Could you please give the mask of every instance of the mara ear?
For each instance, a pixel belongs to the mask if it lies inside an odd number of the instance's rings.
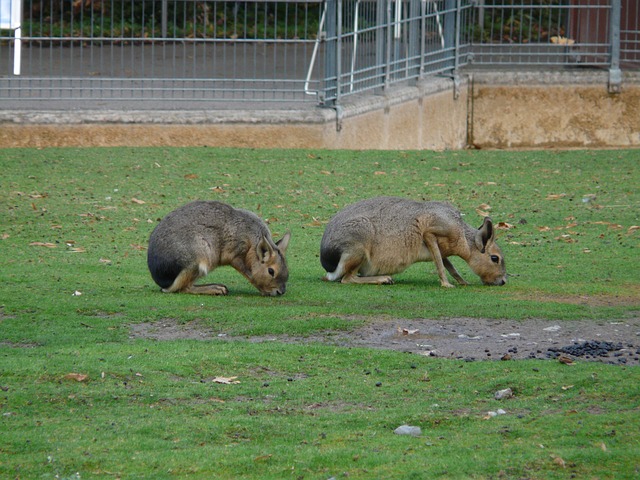
[[[489,242],[493,241],[494,235],[494,230],[492,221],[490,217],[485,217],[483,223],[476,233],[476,247],[482,252],[480,253],[485,253],[486,247]]]
[[[267,238],[263,236],[258,244],[256,248],[256,252],[259,259],[262,263],[266,263],[275,252]]]
[[[287,232],[282,238],[282,239],[277,242],[276,241],[276,245],[280,251],[283,257],[285,253],[288,247],[288,246],[291,236],[290,232]]]

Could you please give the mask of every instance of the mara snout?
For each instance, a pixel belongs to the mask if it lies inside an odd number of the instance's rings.
[[[414,263],[431,261],[435,263],[441,285],[445,287],[453,287],[447,278],[447,271],[461,285],[467,284],[449,260],[450,255],[461,257],[486,285],[505,285],[506,273],[503,255],[495,240],[495,230],[491,219],[486,217],[478,230],[463,222],[461,213],[450,204],[441,202],[421,202],[395,197],[376,197],[352,204],[340,211],[328,222],[321,242],[320,253],[321,266],[326,270],[325,280],[347,283],[393,284],[392,275],[403,271]]]
[[[289,274],[285,257],[290,238],[289,232],[279,242],[274,242],[266,224],[254,213],[214,201],[196,201],[178,208],[164,217],[156,227],[150,236],[147,261],[152,278],[166,293],[178,292],[195,294],[226,295],[229,290],[222,284],[193,284],[219,266],[232,266],[265,296],[284,295]]]

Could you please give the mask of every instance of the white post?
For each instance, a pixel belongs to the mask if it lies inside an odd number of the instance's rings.
[[[21,67],[21,40],[22,36],[21,31],[22,9],[22,0],[0,0],[0,28],[5,29],[14,30],[14,67],[13,71],[14,75],[20,75]]]
[[[13,71],[14,75],[19,76],[21,73],[21,46],[22,40],[21,27],[17,27],[14,32],[14,67]]]

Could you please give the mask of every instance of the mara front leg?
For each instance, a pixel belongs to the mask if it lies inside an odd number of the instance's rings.
[[[442,287],[451,288],[454,286],[449,282],[447,278],[442,256],[435,235],[427,233],[423,236],[425,244],[431,255],[432,260],[435,264]],[[453,267],[448,261],[446,262]],[[458,273],[458,277],[460,277]]]
[[[446,257],[442,259],[442,260],[445,267],[454,278],[460,285],[470,285],[467,281],[463,279],[457,270],[451,262]]]

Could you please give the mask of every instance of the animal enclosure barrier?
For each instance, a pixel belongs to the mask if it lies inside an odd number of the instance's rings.
[[[68,108],[70,101],[85,106],[119,106],[145,108],[235,108],[243,102],[251,102],[251,108],[307,104],[330,106],[339,105],[343,97],[415,82],[432,75],[455,76],[464,65],[494,67],[515,66],[542,69],[584,67],[610,68],[612,81],[620,83],[620,70],[640,68],[640,24],[637,0],[261,0],[257,1],[135,0],[64,0],[53,2],[30,0],[0,0],[2,21],[0,33],[0,101],[15,108]]]

